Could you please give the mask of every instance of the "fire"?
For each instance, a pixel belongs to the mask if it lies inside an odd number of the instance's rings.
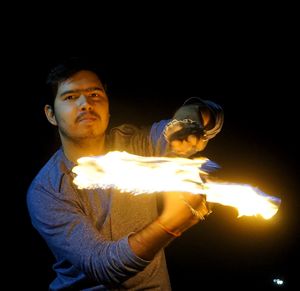
[[[117,189],[122,192],[130,192],[136,195],[145,193],[166,192],[188,192],[194,194],[204,194],[208,202],[218,203],[223,205],[235,207],[238,211],[238,216],[244,216],[261,215],[263,218],[268,219],[275,215],[281,202],[279,198],[268,195],[260,190],[247,184],[241,184],[218,182],[214,182],[207,179],[201,179],[201,174],[206,176],[211,169],[219,166],[206,158],[197,158],[193,159],[181,158],[155,157],[144,157],[131,154],[124,152],[114,151],[101,156],[91,157],[83,157],[78,160],[78,165],[74,167],[72,171],[76,174],[73,182],[81,189],[85,188],[88,189],[100,188],[104,189],[113,188]]]

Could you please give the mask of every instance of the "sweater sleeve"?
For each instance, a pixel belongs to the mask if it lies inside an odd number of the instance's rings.
[[[178,138],[183,140],[188,134],[200,133],[203,139],[209,140],[216,136],[222,129],[224,118],[223,110],[221,106],[214,102],[209,100],[204,100],[198,97],[191,97],[184,102],[181,107],[176,110],[172,118],[152,123],[152,127],[140,128],[132,125],[126,124],[113,128],[110,133],[109,137],[111,150],[123,150],[135,154],[146,156],[165,156],[172,155],[168,141]],[[177,121],[187,126],[174,134],[173,132],[170,137],[168,132],[172,132],[172,130],[166,131],[171,128]],[[203,118],[203,113],[209,113],[210,118],[208,123],[204,125]]]
[[[80,205],[80,201],[74,196],[74,190],[70,189],[59,194],[50,188],[34,182],[28,190],[27,201],[29,212],[33,225],[45,240],[55,256],[57,260],[55,267],[57,272],[61,268],[62,275],[69,279],[72,278],[78,278],[78,274],[82,272],[90,279],[96,282],[100,282],[106,286],[114,286],[119,284],[131,277],[145,268],[150,262],[142,259],[136,256],[131,249],[128,242],[128,235],[117,241],[106,241]],[[70,268],[65,267],[69,264]]]
[[[160,156],[165,154],[167,145],[166,140],[163,133],[166,125],[171,120],[170,119],[162,120],[158,122],[154,122],[151,127],[139,127],[129,124],[124,124],[120,126],[113,128],[110,132],[108,140],[109,140],[109,146],[110,150],[126,151],[130,153],[139,155],[144,156]]]

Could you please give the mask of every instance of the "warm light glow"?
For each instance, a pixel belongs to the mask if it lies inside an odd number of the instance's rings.
[[[280,199],[272,196],[267,195],[260,190],[249,185],[245,184],[226,183],[206,182],[205,185],[205,192],[207,199],[207,201],[212,202],[219,203],[223,205],[231,206],[235,207],[238,211],[238,216],[244,216],[261,215],[263,218],[268,219],[275,215],[278,209],[280,203]]]
[[[113,188],[120,190],[122,192],[131,192],[136,195],[146,193],[162,192],[166,191],[170,192],[175,191],[189,192],[193,194],[205,194],[207,201],[235,207],[238,211],[238,216],[244,216],[261,215],[263,218],[268,219],[275,215],[281,202],[279,198],[268,195],[258,189],[246,184],[242,184],[213,182],[208,180],[204,181],[200,178],[200,174],[207,174],[206,169],[217,165],[205,158],[188,159],[186,158],[144,157],[130,154],[126,152],[122,152],[114,151],[102,156],[90,157],[83,157],[78,160],[78,165],[73,168],[73,171],[76,175],[73,182],[80,188],[88,188],[86,189],[100,188],[104,189]]]

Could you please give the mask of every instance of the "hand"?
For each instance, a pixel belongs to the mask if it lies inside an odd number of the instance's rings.
[[[164,208],[159,220],[170,229],[181,233],[200,221],[210,212],[208,208],[206,203],[205,196],[199,194],[197,195],[185,192],[163,192],[164,204]]]
[[[206,146],[208,141],[205,137],[205,132],[202,125],[189,119],[179,120],[174,120],[169,124],[167,126],[165,130],[165,136],[170,146],[171,151],[178,156],[188,157],[198,152],[203,150]]]
[[[174,139],[174,140],[170,142],[171,151],[177,155],[180,156],[185,157],[189,157],[200,151],[202,151],[206,146],[208,141],[204,139],[198,137],[192,134],[189,134],[184,140]]]

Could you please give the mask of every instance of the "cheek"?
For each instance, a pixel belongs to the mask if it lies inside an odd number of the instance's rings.
[[[110,115],[109,112],[109,108],[106,104],[106,106],[102,106],[99,110],[101,116],[103,120],[108,120]]]
[[[55,117],[58,124],[63,124],[72,122],[72,120],[76,118],[76,113],[75,111],[72,107],[68,106],[67,107],[60,104],[57,104],[55,107]]]

